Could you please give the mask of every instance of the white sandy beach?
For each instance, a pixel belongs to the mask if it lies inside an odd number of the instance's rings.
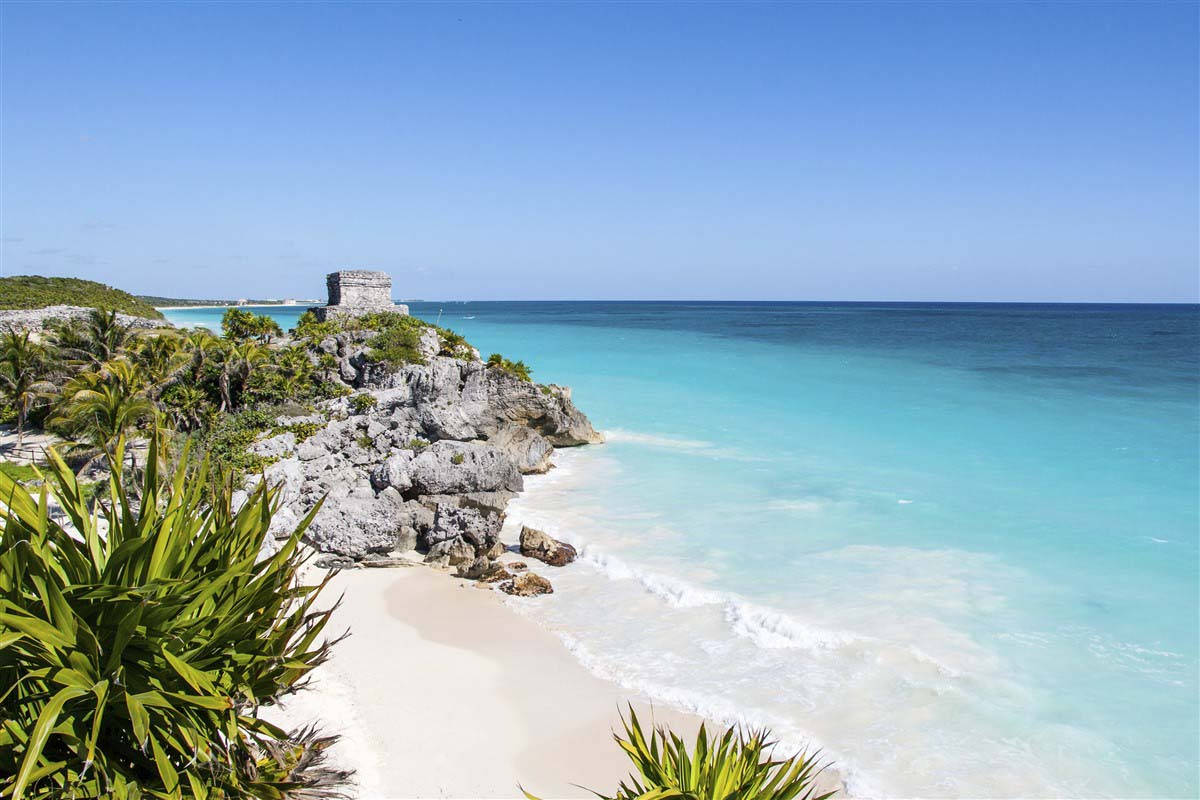
[[[588,673],[548,631],[504,606],[500,594],[422,567],[344,571],[330,585],[330,596],[345,595],[333,619],[332,634],[349,627],[352,635],[336,646],[331,661],[316,671],[312,689],[289,699],[281,720],[290,726],[320,720],[325,731],[342,736],[331,755],[337,766],[356,770],[359,798],[462,797],[521,797],[520,786],[542,797],[591,797],[580,785],[609,793],[628,772],[628,761],[610,737],[625,702],[632,701],[637,711],[691,737],[700,719],[656,706]],[[550,597],[517,602],[553,602]]]

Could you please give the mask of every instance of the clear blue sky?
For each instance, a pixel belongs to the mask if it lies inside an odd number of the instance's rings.
[[[1195,3],[642,5],[160,4],[9,3],[0,6],[2,271],[95,278],[136,292],[195,297],[320,295],[325,272],[342,266],[386,269],[402,297],[482,299],[727,298],[743,299],[1198,300],[1198,7]]]

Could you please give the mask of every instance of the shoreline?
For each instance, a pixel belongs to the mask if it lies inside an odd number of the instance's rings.
[[[315,671],[312,686],[263,713],[271,721],[290,727],[317,722],[325,732],[343,737],[329,750],[330,760],[340,768],[355,770],[356,796],[361,800],[426,797],[516,798],[525,789],[542,797],[582,798],[594,796],[575,784],[610,792],[632,766],[610,736],[628,700],[644,722],[666,723],[687,739],[695,734],[702,719],[637,697],[588,672],[549,631],[505,605],[500,595],[422,566],[345,571],[330,583],[330,597],[341,596],[341,605],[331,621],[330,636],[338,636],[348,627],[352,634],[334,648],[330,661]]]
[[[264,716],[288,728],[317,722],[325,732],[343,737],[329,751],[334,766],[355,771],[355,796],[361,800],[437,797],[520,798],[522,789],[542,798],[595,797],[581,787],[611,793],[634,766],[613,740],[612,731],[620,729],[621,715],[631,703],[644,727],[663,723],[690,745],[702,723],[711,734],[722,732],[732,719],[709,718],[595,671],[568,646],[569,632],[544,623],[527,606],[559,602],[555,594],[536,598],[510,598],[489,587],[416,562],[410,566],[345,570],[332,580],[329,597],[341,597],[327,634],[336,637],[348,628],[351,635],[337,645],[329,662],[314,672],[312,689],[288,699],[283,707],[266,711]],[[838,797],[848,797],[843,765],[832,762],[817,781],[817,794],[837,790]],[[555,584],[557,570],[509,551],[500,561],[524,560]]]
[[[211,310],[235,308],[307,308],[313,305],[320,305],[320,301],[314,301],[314,303],[302,303],[289,304],[279,303],[257,304],[239,304],[233,303],[221,305],[207,305],[165,306],[154,306],[155,310],[160,311],[171,311],[195,309],[198,310]]]
[[[311,687],[262,712],[264,717],[287,728],[316,723],[324,733],[341,737],[327,752],[333,766],[354,771],[352,795],[360,800],[440,797],[521,798],[523,789],[541,798],[584,798],[615,790],[634,766],[611,737],[630,703],[645,727],[663,723],[690,744],[703,722],[711,735],[724,726],[628,690],[587,670],[551,631],[509,606],[501,594],[422,566],[344,571],[331,580],[329,597],[341,596],[328,633],[336,637],[349,627],[351,634],[333,649],[330,661],[315,670]],[[842,777],[833,766],[818,778],[818,794],[836,789],[845,798]],[[513,602],[554,602],[552,596]]]

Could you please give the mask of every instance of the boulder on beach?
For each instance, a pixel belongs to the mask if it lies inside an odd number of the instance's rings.
[[[520,535],[520,551],[523,556],[537,559],[551,566],[560,567],[572,562],[577,556],[577,551],[573,546],[555,539],[541,531],[527,526],[523,526]]]

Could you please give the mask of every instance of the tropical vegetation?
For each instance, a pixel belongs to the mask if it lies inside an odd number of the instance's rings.
[[[656,726],[648,734],[630,706],[628,718],[622,718],[624,735],[614,734],[614,739],[633,764],[636,774],[621,782],[613,795],[594,792],[601,800],[825,800],[833,796],[833,791],[817,794],[817,778],[825,768],[817,753],[801,752],[787,758],[775,758],[775,745],[765,730],[746,731],[737,726],[728,727],[719,737],[710,737],[706,725],[702,724],[691,747],[665,726]],[[526,798],[538,800],[526,791]]]
[[[304,562],[298,544],[312,513],[270,555],[263,555],[278,491],[261,483],[239,509],[231,507],[229,487],[211,493],[207,458],[196,464],[184,457],[167,473],[165,436],[155,427],[140,487],[130,486],[122,471],[123,440],[110,453],[109,503],[91,509],[73,471],[52,449],[44,483],[36,498],[0,471],[0,794],[6,798],[276,798],[330,796],[314,792],[347,776],[319,768],[320,752],[330,741],[308,731],[294,737],[258,716],[260,709],[298,688],[307,674],[327,658],[331,643],[321,637],[332,610],[314,606],[325,584],[305,585],[297,573]],[[47,514],[51,493],[62,514]]]
[[[74,278],[31,276],[0,277],[0,309],[34,309],[57,305],[67,305],[94,308],[106,308],[130,315],[162,320],[162,314],[150,304],[128,293],[97,282]]]
[[[504,357],[498,353],[492,353],[487,360],[487,366],[490,368],[498,369],[508,373],[526,382],[532,382],[531,370],[524,362],[519,360],[514,362]]]

